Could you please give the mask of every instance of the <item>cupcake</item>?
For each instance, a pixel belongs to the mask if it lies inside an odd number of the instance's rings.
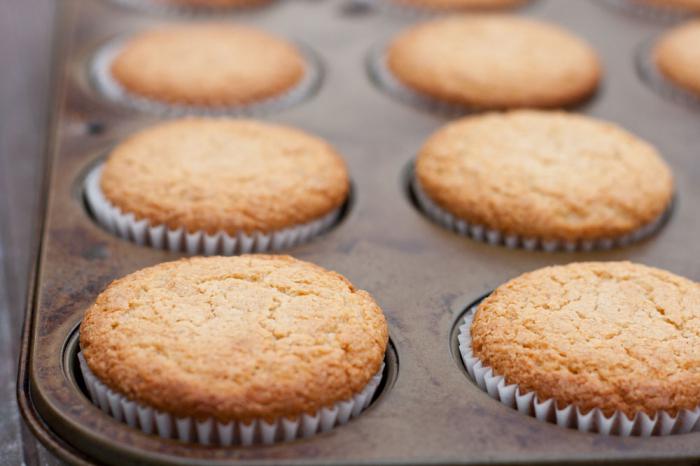
[[[192,258],[161,264],[141,270],[111,283],[87,311],[80,328],[81,365],[90,395],[107,413],[148,433],[157,432],[160,436],[205,444],[270,443],[326,431],[360,413],[369,403],[380,381],[388,337],[387,325],[383,313],[369,294],[352,286],[344,277],[315,265],[285,256],[256,256]]]
[[[562,107],[580,102],[595,93],[601,74],[601,67],[596,54],[584,41],[557,26],[534,20],[502,15],[460,15],[431,21],[409,28],[390,43],[384,59],[389,72],[401,86],[440,102],[480,109],[527,107]]]
[[[447,125],[431,136],[420,150],[415,165],[414,191],[423,210],[446,227],[481,240],[529,248],[585,250],[622,245],[651,233],[660,223],[671,204],[673,192],[673,179],[670,169],[652,146],[613,124],[578,115],[555,111],[520,110],[503,113],[491,113],[459,119]]]
[[[528,0],[388,0],[398,5],[419,8],[429,10],[490,10],[511,8],[523,5]]]
[[[548,267],[524,274],[499,287],[473,310],[460,330],[460,350],[469,373],[491,396],[520,411],[560,425],[586,431],[617,435],[665,435],[700,430],[700,351],[700,284],[663,270],[627,262],[590,262]]]
[[[691,93],[696,97],[700,99],[700,20],[694,20],[675,28],[665,34],[654,48],[653,53],[653,59],[656,67],[665,78],[682,89]]]
[[[303,82],[306,66],[304,56],[294,45],[261,31],[246,27],[221,24],[200,23],[196,24],[171,26],[145,31],[104,49],[95,62],[97,82],[102,91],[113,99],[134,103],[150,102],[156,107],[158,103],[176,106],[203,107],[217,109],[269,102],[287,95]]]
[[[187,118],[158,124],[128,138],[111,151],[105,163],[92,170],[86,181],[86,199],[98,222],[112,232],[138,243],[188,253],[229,254],[282,249],[310,239],[335,224],[349,193],[349,179],[344,160],[325,141],[291,128],[249,120],[217,118]]]

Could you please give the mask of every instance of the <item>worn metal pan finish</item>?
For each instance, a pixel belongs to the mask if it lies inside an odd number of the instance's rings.
[[[327,138],[346,156],[354,183],[354,200],[345,221],[327,235],[288,252],[340,272],[375,296],[388,317],[395,353],[389,385],[369,411],[347,425],[310,439],[266,447],[219,449],[192,446],[144,435],[115,421],[90,404],[71,375],[71,358],[64,353],[74,347],[73,334],[87,306],[111,280],[143,267],[176,258],[176,254],[144,248],[112,236],[90,220],[81,197],[81,178],[93,163],[125,135],[158,121],[159,117],[116,105],[93,92],[85,70],[94,47],[118,34],[189,17],[153,14],[96,0],[64,0],[56,59],[57,76],[41,254],[34,282],[32,305],[27,314],[20,374],[20,406],[31,428],[56,454],[72,462],[167,464],[283,463],[298,464],[445,464],[571,462],[692,462],[700,459],[700,433],[650,438],[607,437],[564,429],[526,417],[492,400],[467,379],[452,348],[452,327],[467,304],[513,276],[542,266],[579,260],[635,260],[700,280],[697,207],[700,203],[700,130],[700,111],[659,96],[638,77],[635,61],[640,46],[669,26],[588,1],[539,1],[519,12],[556,21],[589,39],[601,53],[606,72],[602,89],[592,101],[577,110],[617,122],[658,146],[674,170],[677,182],[677,203],[671,220],[657,235],[631,247],[587,254],[530,252],[486,245],[445,231],[417,212],[407,196],[405,170],[425,138],[449,117],[410,107],[375,88],[365,68],[369,52],[416,18],[383,10],[354,9],[339,1],[292,0],[225,19],[255,24],[309,45],[319,56],[326,72],[319,92],[306,102],[263,118],[293,125]]]

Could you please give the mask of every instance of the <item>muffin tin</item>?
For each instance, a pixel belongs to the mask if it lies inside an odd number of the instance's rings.
[[[83,180],[90,167],[124,136],[158,121],[161,116],[121,106],[100,95],[86,78],[92,51],[112,36],[167,22],[201,20],[200,16],[147,14],[100,0],[64,0],[59,11],[52,109],[41,248],[24,329],[18,391],[20,408],[31,430],[57,456],[75,464],[450,464],[562,462],[689,463],[700,461],[700,434],[626,438],[576,432],[524,416],[490,398],[470,381],[458,354],[456,329],[470,303],[513,276],[542,266],[581,260],[631,260],[663,268],[696,280],[700,279],[697,209],[700,199],[700,152],[699,111],[658,94],[639,76],[635,61],[640,45],[661,33],[669,24],[640,18],[593,1],[540,0],[517,12],[557,22],[588,39],[601,55],[605,68],[602,89],[590,102],[577,110],[618,123],[657,146],[675,172],[677,193],[673,216],[656,235],[633,245],[608,251],[575,253],[516,250],[471,240],[432,223],[410,201],[408,166],[426,137],[450,119],[444,114],[408,105],[374,86],[367,68],[368,56],[395,33],[410,24],[413,18],[339,0],[286,0],[277,5],[217,18],[256,25],[311,46],[326,71],[318,93],[301,104],[263,117],[314,133],[331,141],[346,158],[354,185],[353,200],[343,221],[335,229],[309,243],[289,249],[289,253],[344,274],[359,287],[370,291],[387,314],[392,342],[383,385],[368,411],[348,424],[312,438],[269,446],[224,448],[195,446],[145,435],[110,418],[89,402],[76,369],[77,329],[85,309],[111,280],[143,267],[182,256],[175,253],[142,247],[112,235],[94,223],[83,202]]]

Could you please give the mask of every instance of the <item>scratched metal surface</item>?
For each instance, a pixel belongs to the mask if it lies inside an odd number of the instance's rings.
[[[596,2],[540,0],[520,13],[554,21],[586,37],[599,50],[607,73],[599,94],[579,111],[616,122],[657,145],[675,171],[678,195],[676,209],[669,223],[655,237],[625,249],[584,254],[529,252],[490,246],[452,234],[429,222],[408,202],[401,175],[423,140],[449,119],[399,103],[376,89],[367,77],[365,62],[370,50],[415,19],[405,14],[349,9],[344,2],[296,0],[233,18],[300,40],[314,48],[325,65],[325,78],[319,93],[305,103],[264,118],[294,125],[328,139],[344,154],[353,177],[356,199],[346,220],[328,235],[288,252],[340,272],[374,295],[385,310],[399,360],[398,379],[370,410],[348,425],[307,440],[267,447],[222,449],[194,447],[142,435],[104,416],[72,385],[61,364],[63,346],[87,306],[109,281],[139,268],[178,257],[170,253],[143,248],[115,238],[93,224],[83,208],[79,193],[80,177],[88,165],[124,136],[156,121],[158,117],[115,106],[96,96],[80,77],[91,49],[112,35],[182,18],[148,14],[93,0],[65,0],[60,58],[64,78],[58,89],[50,157],[52,168],[42,252],[31,324],[25,340],[22,409],[35,433],[60,455],[74,462],[88,461],[88,455],[114,464],[124,461],[214,463],[413,463],[517,463],[577,461],[677,461],[690,463],[700,458],[700,434],[653,438],[622,438],[585,434],[536,421],[496,403],[467,380],[450,348],[451,327],[465,305],[513,276],[545,265],[580,260],[632,260],[661,267],[699,280],[697,205],[700,201],[700,184],[693,182],[700,174],[700,114],[697,109],[669,101],[649,89],[637,76],[634,56],[640,45],[669,24],[623,13]]]

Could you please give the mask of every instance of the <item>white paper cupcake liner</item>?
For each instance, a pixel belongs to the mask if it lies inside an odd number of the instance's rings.
[[[636,64],[639,75],[644,83],[654,91],[663,97],[673,102],[688,106],[696,110],[700,110],[700,96],[684,88],[665,77],[655,64],[653,56],[653,50],[661,37],[657,37],[647,41],[639,47],[636,58]]]
[[[378,88],[396,99],[420,109],[426,110],[442,114],[449,117],[456,117],[476,113],[480,110],[479,108],[462,105],[440,100],[412,89],[402,83],[399,79],[394,76],[389,67],[387,61],[387,45],[383,43],[371,49],[368,59],[368,71],[372,80]]]
[[[621,411],[614,412],[610,417],[597,408],[583,414],[578,407],[569,404],[560,409],[554,399],[540,400],[534,392],[522,392],[517,384],[507,384],[505,377],[495,373],[492,368],[484,365],[481,360],[474,356],[472,349],[471,326],[478,303],[469,309],[464,318],[464,322],[459,328],[458,340],[461,357],[469,375],[479,388],[488,393],[489,396],[523,414],[564,427],[606,435],[629,436],[662,436],[700,431],[700,406],[692,410],[683,410],[673,416],[664,411],[657,412],[652,418],[642,411],[630,419]]]
[[[681,21],[692,17],[693,13],[679,8],[665,7],[661,5],[647,4],[641,1],[627,0],[603,0],[600,4],[605,5],[619,12],[640,18],[669,23]]]
[[[412,181],[412,189],[419,208],[432,220],[447,229],[464,236],[493,245],[501,245],[511,248],[522,248],[528,250],[542,250],[548,252],[564,251],[569,252],[607,250],[617,247],[623,247],[648,237],[658,231],[668,218],[672,209],[672,204],[658,217],[650,223],[631,233],[618,237],[578,240],[549,240],[533,237],[525,237],[515,234],[509,234],[461,219],[446,211],[433,202],[423,190],[415,177]]]
[[[384,363],[361,392],[346,400],[335,403],[332,407],[324,407],[312,415],[304,414],[296,419],[278,418],[271,422],[258,418],[247,424],[236,421],[221,423],[212,418],[203,421],[188,417],[180,418],[133,401],[110,389],[91,372],[83,356],[79,352],[78,357],[81,372],[92,403],[113,418],[147,434],[157,434],[162,438],[179,440],[183,442],[222,446],[266,444],[309,437],[321,432],[327,432],[336,426],[346,424],[349,420],[358,416],[369,406],[383,377]]]
[[[137,220],[133,213],[123,212],[106,199],[100,187],[100,177],[104,165],[100,164],[91,170],[85,178],[85,199],[89,208],[97,222],[112,234],[140,245],[177,252],[185,252],[191,255],[199,254],[210,255],[230,255],[260,252],[281,251],[309,241],[327,231],[339,221],[343,207],[334,210],[322,217],[304,224],[296,225],[268,233],[254,232],[249,234],[241,232],[235,235],[222,231],[212,235],[203,231],[187,232],[184,228],[170,229],[164,224],[153,225],[146,219]]]
[[[181,104],[171,104],[135,94],[124,88],[111,74],[111,64],[130,37],[121,36],[107,42],[98,50],[89,63],[89,73],[92,83],[99,93],[110,101],[130,107],[140,111],[168,116],[198,115],[213,116],[249,116],[262,115],[282,110],[300,103],[313,95],[320,85],[322,74],[320,61],[310,48],[301,44],[295,44],[305,60],[305,72],[300,81],[290,89],[280,95],[246,104],[226,106],[204,106]]]

